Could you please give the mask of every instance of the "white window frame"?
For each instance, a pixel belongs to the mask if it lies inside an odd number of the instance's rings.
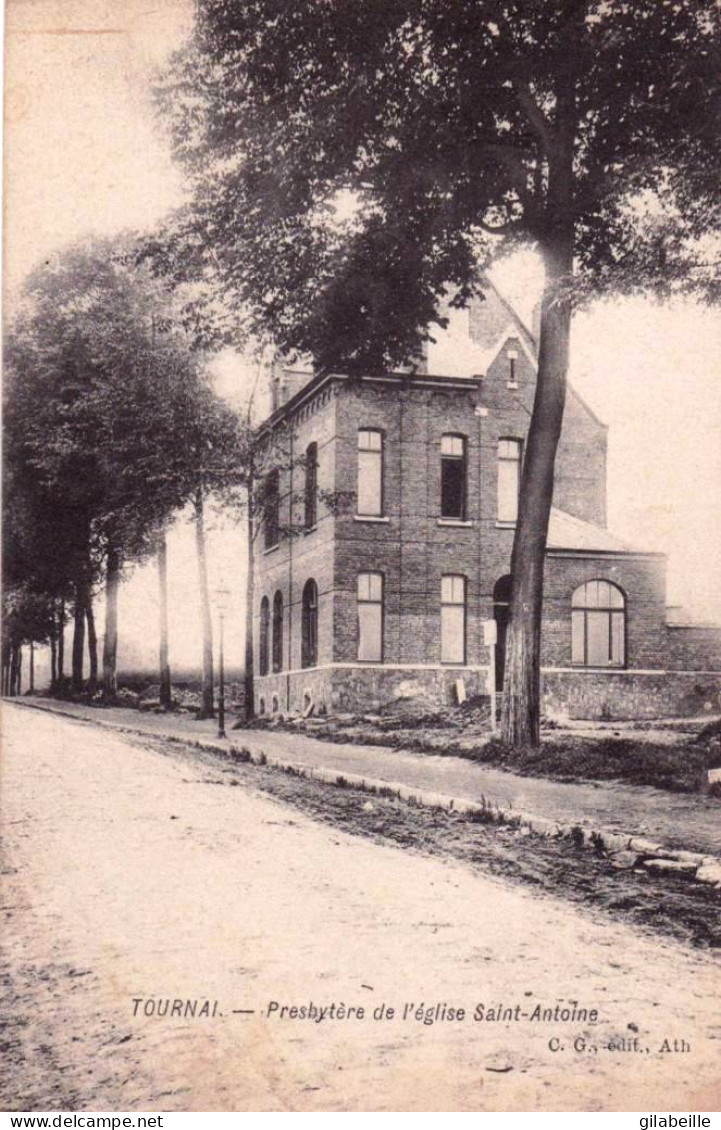
[[[357,606],[358,640],[357,658],[359,662],[382,663],[384,656],[384,636],[385,620],[384,611],[385,581],[383,573],[374,571],[357,573]],[[362,654],[364,641],[363,641],[361,607],[377,609],[379,620],[377,626],[377,635],[378,645],[377,654]]]
[[[357,439],[357,517],[379,518],[384,516],[384,432],[376,428],[359,428]],[[366,476],[373,476],[373,491],[362,490],[362,484]],[[367,509],[362,509],[364,495],[371,493],[375,496]]]
[[[441,578],[441,618],[440,625],[441,647],[441,663],[450,666],[465,666],[467,661],[467,578],[460,574],[443,574]],[[462,645],[460,659],[456,647],[459,634],[458,630],[459,610],[460,608],[460,637]]]

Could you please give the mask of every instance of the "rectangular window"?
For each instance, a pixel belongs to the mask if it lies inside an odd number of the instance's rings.
[[[464,436],[444,435],[441,440],[441,518],[465,520],[466,514],[466,444]]]
[[[279,472],[275,469],[266,477],[263,504],[264,532],[265,549],[270,549],[279,543],[279,508],[280,504],[279,491]]]
[[[311,529],[317,522],[317,488],[318,454],[317,443],[311,443],[306,450],[305,463],[304,517],[304,524],[306,529]]]
[[[383,662],[383,575],[379,573],[362,573],[358,575],[357,590],[358,636],[358,661]]]
[[[358,430],[358,475],[357,512],[359,516],[379,517],[383,515],[383,434],[377,430]]]
[[[464,665],[466,661],[466,578],[458,575],[444,575],[441,579],[441,663]]]
[[[522,441],[516,439],[504,438],[499,440],[498,451],[498,521],[516,522],[518,515],[518,504],[520,491],[522,450]]]

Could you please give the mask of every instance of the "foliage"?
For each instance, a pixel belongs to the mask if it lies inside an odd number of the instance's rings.
[[[18,624],[24,637],[42,640],[49,634],[35,612],[49,602],[57,613],[70,598],[75,608],[76,644],[73,649],[73,678],[79,683],[82,666],[82,620],[91,603],[91,588],[106,573],[107,609],[103,680],[112,689],[116,649],[117,585],[124,563],[139,561],[155,551],[160,535],[173,514],[201,492],[231,492],[242,476],[243,436],[238,418],[213,391],[206,374],[205,357],[175,317],[175,297],[171,289],[153,277],[132,238],[90,241],[71,247],[36,269],[25,285],[22,301],[6,336],[5,423],[4,568],[12,599],[5,609],[6,631]]]
[[[188,273],[213,274],[254,332],[269,333],[283,349],[310,353],[321,367],[372,371],[400,365],[418,353],[445,288],[453,286],[454,301],[463,302],[492,257],[525,241],[546,248],[560,223],[573,225],[574,297],[647,287],[718,297],[719,245],[706,237],[720,227],[719,160],[721,14],[717,2],[534,0],[373,0],[363,3],[199,0],[194,37],[175,58],[159,85],[157,99],[172,128],[175,153],[193,181],[193,206],[178,218],[169,245]]]
[[[28,585],[4,585],[2,601],[2,617],[4,644],[16,649],[27,643],[46,643],[56,630],[56,608],[52,598],[32,590]]]
[[[68,249],[53,263],[42,266],[28,279],[22,304],[6,340],[6,411],[11,509],[19,522],[38,530],[47,543],[49,534],[77,538],[76,552],[88,551],[97,567],[112,542],[126,559],[139,559],[153,549],[155,532],[175,509],[182,507],[199,476],[214,486],[226,481],[228,465],[237,460],[235,416],[213,393],[203,373],[203,356],[193,351],[186,336],[174,328],[171,301],[147,270],[136,265],[130,240],[116,244],[102,241]],[[18,571],[37,570],[55,554],[57,545],[40,555],[36,536]],[[36,520],[40,511],[55,511],[61,520],[50,526]]]
[[[370,0],[362,5],[342,1],[198,0],[194,35],[172,62],[158,88],[159,103],[170,123],[176,155],[192,179],[192,205],[176,220],[167,256],[192,279],[216,278],[221,292],[255,334],[270,336],[282,350],[310,355],[319,370],[364,374],[418,362],[444,294],[463,305],[494,257],[527,243],[539,249],[547,273],[541,315],[536,398],[526,441],[520,504],[511,564],[513,580],[504,698],[504,737],[518,744],[539,742],[540,640],[544,562],[556,456],[565,402],[572,303],[611,290],[693,291],[712,301],[718,295],[721,9],[717,0],[543,0]]]

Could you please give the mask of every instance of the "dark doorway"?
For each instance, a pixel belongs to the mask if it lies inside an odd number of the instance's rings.
[[[496,690],[500,692],[503,688],[505,665],[506,643],[506,637],[510,611],[512,580],[511,575],[504,575],[495,584],[493,594],[494,618],[497,624],[497,640],[495,661],[496,669]]]

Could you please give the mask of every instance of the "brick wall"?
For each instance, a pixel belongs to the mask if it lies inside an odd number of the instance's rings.
[[[279,450],[291,452],[281,458],[281,526],[291,531],[272,552],[264,551],[261,533],[255,553],[256,663],[259,602],[279,589],[285,602],[283,672],[257,681],[268,708],[275,692],[281,709],[301,709],[308,687],[317,703],[358,709],[392,699],[404,685],[448,700],[456,674],[440,665],[440,588],[443,573],[463,574],[467,580],[467,666],[464,670],[468,693],[484,693],[485,673],[471,670],[489,663],[482,637],[482,621],[493,616],[493,587],[509,570],[514,530],[497,520],[498,439],[526,436],[534,394],[535,370],[520,338],[510,339],[483,380],[446,380],[398,375],[349,382],[336,377],[291,406]],[[718,634],[668,628],[665,623],[665,561],[658,555],[585,554],[551,551],[547,560],[544,614],[543,665],[548,668],[549,693],[565,694],[573,709],[604,712],[612,699],[622,709],[656,709],[640,703],[646,683],[566,669],[571,667],[571,597],[583,581],[602,578],[615,582],[626,595],[627,667],[638,672],[669,668],[713,669],[721,652]],[[561,442],[556,502],[583,519],[605,522],[606,431],[571,394]],[[357,574],[366,571],[384,573],[384,668],[356,666],[358,651],[356,595]],[[378,428],[384,433],[384,520],[370,521],[356,517],[357,435],[360,428]],[[440,522],[441,437],[446,433],[465,435],[467,447],[467,511],[464,523]],[[316,528],[303,531],[303,455],[310,442],[318,443],[318,487],[352,495],[348,509],[335,514],[320,502]],[[304,584],[312,576],[319,590],[319,671],[301,671],[301,596]],[[515,388],[509,388],[508,347],[516,349]],[[648,702],[662,701],[664,691],[657,689]]]
[[[633,668],[666,668],[668,659],[665,617],[665,557],[658,555],[640,555],[574,556],[551,551],[547,557],[544,581],[544,613],[542,647],[542,662],[544,666],[567,667],[571,666],[571,599],[576,588],[587,581],[595,579],[606,579],[617,585],[624,594],[626,602],[626,666]]]
[[[283,597],[283,670],[301,668],[301,629],[303,588],[307,580],[314,579],[318,588],[318,663],[330,662],[333,654],[333,616],[334,536],[335,517],[332,508],[319,499],[316,525],[310,530],[304,529],[304,506],[305,454],[309,443],[316,442],[318,451],[317,478],[319,492],[335,490],[335,421],[336,399],[333,389],[326,387],[297,408],[287,426],[277,428],[278,438],[269,448],[264,461],[265,471],[276,465],[280,468],[280,538],[277,547],[265,549],[263,529],[259,529],[254,548],[255,580],[253,601],[254,615],[254,651],[257,674],[259,670],[259,614],[262,597],[267,596],[272,610],[275,592],[280,591]]]
[[[700,626],[668,625],[666,630],[668,653],[668,665],[676,669],[695,671],[721,671],[721,626]]]

